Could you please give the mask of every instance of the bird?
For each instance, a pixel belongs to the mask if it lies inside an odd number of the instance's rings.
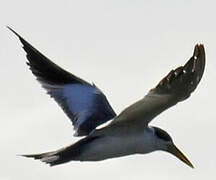
[[[195,90],[203,75],[205,67],[205,50],[203,44],[196,44],[194,50],[192,57],[182,66],[170,71],[164,78],[141,99],[129,106],[125,108],[122,112],[117,115],[111,106],[103,92],[94,84],[89,83],[82,79],[65,70],[53,62],[35,48],[16,32],[12,28],[8,27],[20,40],[26,53],[27,61],[29,68],[38,81],[46,91],[57,103],[71,120],[75,132],[74,136],[81,137],[77,142],[57,150],[36,154],[22,155],[22,156],[39,160],[52,166],[59,165],[72,161],[99,161],[136,154],[144,154],[156,151],[162,151],[170,153],[187,165],[192,168],[194,167],[187,157],[178,149],[170,135],[164,130],[158,127],[149,125],[154,118],[165,110],[190,97],[191,93]],[[106,123],[104,127],[99,126]]]

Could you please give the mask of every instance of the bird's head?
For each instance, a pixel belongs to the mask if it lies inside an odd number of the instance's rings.
[[[177,148],[173,142],[173,141],[170,135],[165,131],[157,127],[153,127],[154,131],[154,134],[156,138],[156,146],[158,150],[162,150],[168,152],[172,154],[185,163],[192,168],[193,168],[193,166],[192,164],[184,154]]]

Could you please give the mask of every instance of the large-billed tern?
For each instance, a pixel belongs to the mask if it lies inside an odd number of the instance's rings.
[[[192,56],[185,65],[170,71],[167,76],[162,79],[156,87],[152,89],[140,100],[125,109],[118,115],[116,115],[102,91],[95,86],[66,71],[54,63],[42,54],[25,40],[17,33],[9,27],[8,28],[17,35],[20,40],[27,55],[28,63],[30,69],[42,86],[47,92],[59,105],[71,120],[75,130],[75,136],[85,136],[84,138],[73,144],[58,150],[39,154],[25,155],[22,156],[38,159],[53,166],[72,161],[97,161],[134,154],[143,154],[152,152],[158,150],[169,152],[191,167],[193,167],[192,163],[188,160],[186,156],[175,146],[173,141],[169,134],[160,128],[148,126],[152,119],[165,110],[181,101],[187,99],[196,88],[202,77],[205,66],[205,53],[203,45],[196,45]],[[100,125],[110,120],[112,120],[108,125],[102,128],[95,129]]]

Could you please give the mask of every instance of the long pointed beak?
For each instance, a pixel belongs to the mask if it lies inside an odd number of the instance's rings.
[[[194,166],[192,164],[184,154],[173,144],[168,147],[168,152],[169,152],[175,156],[183,162],[192,168],[194,168]]]

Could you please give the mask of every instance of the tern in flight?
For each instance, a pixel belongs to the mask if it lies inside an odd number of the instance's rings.
[[[185,65],[170,71],[167,76],[160,81],[155,88],[151,89],[143,98],[125,109],[118,116],[114,111],[110,105],[106,97],[100,89],[93,84],[91,84],[66,71],[54,63],[42,54],[19,35],[15,31],[8,27],[12,32],[16,34],[23,45],[28,60],[27,64],[32,72],[50,96],[54,99],[67,115],[73,124],[75,131],[75,136],[86,136],[73,144],[58,150],[39,154],[24,155],[22,156],[38,159],[52,166],[57,165],[71,161],[96,161],[136,154],[143,154],[152,152],[157,150],[161,150],[172,154],[188,165],[193,168],[192,164],[187,158],[175,145],[169,134],[165,131],[157,127],[148,126],[152,119],[165,110],[188,98],[198,85],[202,77],[205,66],[205,53],[203,45],[196,45],[192,56]],[[110,120],[112,120],[109,124],[104,127],[96,129],[98,126]]]

